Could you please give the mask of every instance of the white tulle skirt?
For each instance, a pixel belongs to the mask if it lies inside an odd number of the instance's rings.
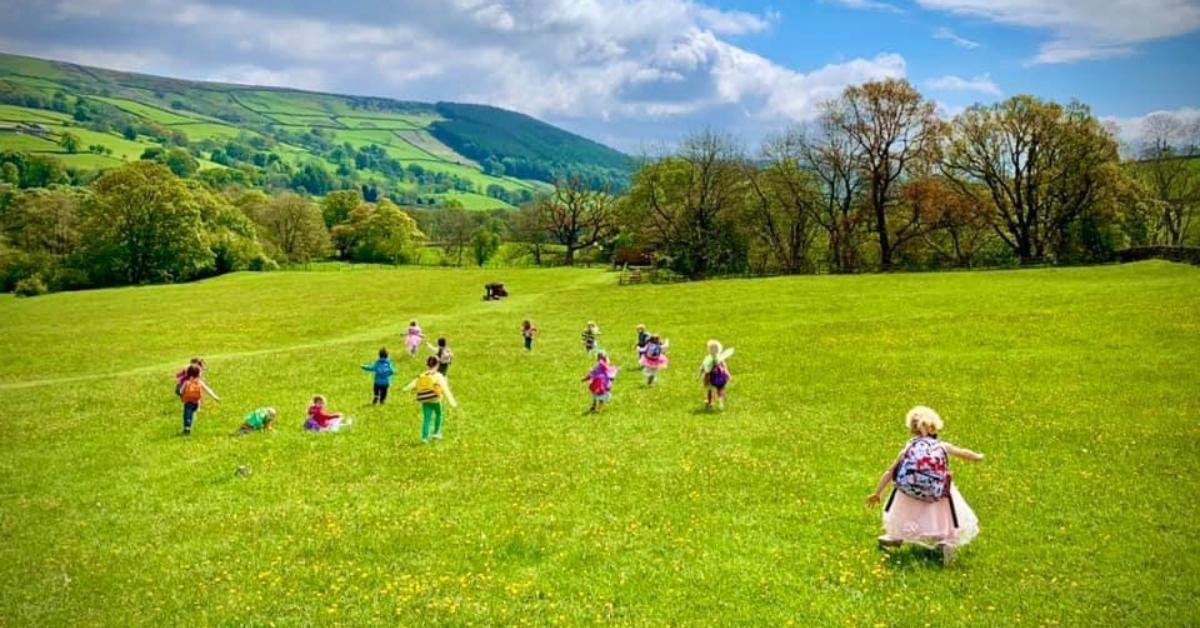
[[[890,539],[928,546],[942,545],[961,546],[968,544],[979,533],[979,522],[977,516],[952,483],[949,500],[943,499],[936,502],[924,502],[897,491],[890,505],[882,514],[885,536]],[[955,507],[952,514],[950,499]],[[954,514],[957,516],[957,527]]]

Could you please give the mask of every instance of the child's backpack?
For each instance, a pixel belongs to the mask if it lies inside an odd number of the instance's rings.
[[[730,377],[729,372],[724,362],[718,362],[707,375],[709,385],[717,388],[721,388],[728,384]]]
[[[605,394],[608,390],[608,381],[606,377],[602,375],[593,375],[589,385],[589,389],[592,394],[599,395]]]
[[[179,395],[183,403],[200,403],[202,395],[202,389],[200,381],[198,378],[185,379],[179,387]]]
[[[935,502],[947,495],[950,480],[947,455],[944,448],[940,446],[937,439],[933,437],[917,437],[912,440],[903,454],[893,473],[893,479],[898,490],[912,498],[927,502]]]
[[[453,360],[453,353],[447,346],[438,352],[438,359],[441,364],[449,365]]]
[[[648,343],[645,348],[645,355],[652,360],[661,357],[663,350],[661,344],[655,343]]]
[[[437,377],[433,374],[426,372],[417,377],[416,392],[416,401],[424,403],[432,403],[440,400],[443,394],[442,389]]]

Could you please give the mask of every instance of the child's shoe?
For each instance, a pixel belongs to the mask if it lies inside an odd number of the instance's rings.
[[[420,440],[422,444],[429,444],[429,440],[428,438],[424,438]]]
[[[895,539],[885,536],[881,536],[877,538],[879,547],[882,550],[899,547],[903,544],[900,539]]]
[[[438,432],[438,433],[433,434],[433,439],[437,440],[441,440],[442,438],[442,433]]]

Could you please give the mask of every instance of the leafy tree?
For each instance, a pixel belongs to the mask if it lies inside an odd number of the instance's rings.
[[[335,240],[340,240],[338,247],[348,247],[351,252],[351,259],[356,261],[400,264],[416,259],[418,242],[425,238],[414,219],[389,200],[385,199],[376,204],[361,204],[352,212],[348,222],[340,224],[335,229]]]
[[[577,251],[594,246],[615,234],[617,227],[617,216],[614,199],[607,191],[596,191],[589,189],[583,181],[577,177],[556,180],[554,192],[536,204],[541,215],[539,222],[546,226],[551,240],[566,247],[565,263],[572,266]]]
[[[324,254],[329,244],[329,235],[322,220],[320,210],[312,200],[293,193],[288,192],[272,198],[261,210],[256,217],[257,222],[265,228],[265,233],[283,259],[294,262],[307,262]]]
[[[297,190],[305,191],[313,195],[324,195],[333,189],[335,184],[334,178],[322,164],[310,162],[292,178],[291,187]]]
[[[823,200],[817,178],[805,167],[802,137],[794,132],[767,140],[761,154],[762,167],[747,166],[747,179],[751,193],[747,208],[747,225],[782,272],[790,274],[814,271],[810,253],[821,226],[818,221],[819,209]]]
[[[321,210],[324,221],[327,227],[331,228],[336,225],[347,221],[351,213],[363,203],[363,198],[357,190],[338,190],[328,194],[321,200]]]
[[[903,213],[895,202],[897,188],[911,172],[929,168],[936,160],[943,125],[936,117],[936,104],[927,100],[905,80],[889,79],[847,88],[838,99],[829,103],[823,114],[828,118],[829,126],[841,133],[855,145],[860,176],[864,179],[865,204],[873,219],[873,227],[879,245],[880,265],[885,269],[889,268],[898,249],[908,240],[919,237],[929,226],[922,223],[920,214]]]
[[[743,152],[730,137],[710,132],[705,132],[686,139],[677,154],[644,166],[635,174],[626,205],[628,209],[624,219],[631,231],[638,233],[652,246],[669,257],[675,270],[694,278],[701,278],[714,273],[740,271],[746,267],[745,249],[736,224],[736,210],[742,207],[747,193]]]
[[[199,162],[185,150],[181,148],[171,148],[162,157],[163,162],[176,176],[187,178],[195,174],[199,168]]]
[[[943,168],[962,190],[977,197],[986,189],[994,214],[991,222],[997,234],[1023,264],[1042,260],[1064,247],[1073,222],[1083,214],[1094,209],[1117,174],[1117,150],[1115,142],[1085,106],[1077,103],[1065,106],[1028,96],[1016,96],[1000,103],[970,107],[954,120]]]
[[[448,256],[455,260],[455,264],[461,266],[463,261],[463,256],[471,242],[474,235],[477,223],[473,215],[460,207],[444,207],[435,214],[436,218],[434,224],[436,237],[440,240]]]
[[[20,169],[15,163],[5,162],[0,167],[0,181],[15,186],[19,186],[21,177]]]
[[[68,188],[58,188],[52,189],[36,188],[21,191],[12,200],[0,219],[0,228],[9,242],[23,251],[35,253],[47,253],[60,259],[74,253],[80,245],[80,206],[84,196],[80,191]]]
[[[476,265],[481,267],[499,251],[501,244],[501,237],[500,233],[503,229],[503,224],[494,217],[485,221],[475,232],[472,237],[471,244],[473,256]]]
[[[121,283],[134,284],[175,281],[191,277],[211,259],[211,253],[205,245],[200,213],[189,189],[165,167],[157,163],[139,161],[108,171],[93,184],[91,197],[83,206],[84,221],[81,236],[90,275],[101,283]]]
[[[74,154],[79,150],[81,143],[80,137],[70,132],[64,132],[59,140],[59,144],[67,153]]]
[[[1195,168],[1192,159],[1200,155],[1200,123],[1186,125],[1175,116],[1167,114],[1155,114],[1145,119],[1143,133],[1149,138],[1140,156],[1141,161],[1132,168],[1159,209],[1154,232],[1156,242],[1172,246],[1182,246],[1190,233],[1193,220],[1200,209],[1200,168]]]
[[[520,207],[517,211],[510,215],[510,224],[508,230],[514,240],[528,248],[535,265],[541,265],[543,248],[549,241],[549,230],[545,219],[545,215],[537,204],[530,203]]]

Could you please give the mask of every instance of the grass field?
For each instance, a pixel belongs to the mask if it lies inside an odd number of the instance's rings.
[[[1200,519],[1195,498],[1200,445],[1200,268],[1154,262],[1122,266],[996,272],[734,280],[617,288],[615,275],[598,270],[344,270],[240,274],[193,284],[0,299],[0,487],[0,625],[397,623],[401,625],[543,623],[885,625],[1193,625],[1200,621]],[[880,517],[862,502],[905,439],[901,416],[918,402],[936,407],[947,420],[946,440],[985,452],[986,462],[956,465],[956,482],[981,518],[982,533],[948,569],[919,552],[880,553],[874,546]],[[449,335],[457,355],[450,377],[463,408],[449,413],[444,442],[420,446],[416,405],[398,389],[419,367],[405,356],[388,406],[369,407],[370,377],[359,370],[382,344],[400,350],[400,333],[414,316],[430,335]],[[587,319],[597,320],[622,372],[607,413],[587,417],[579,332]],[[190,355],[209,358],[209,381],[224,400],[203,407],[193,437],[181,438],[172,375]],[[694,372],[710,336],[736,347],[728,411],[706,414]],[[659,388],[645,389],[633,367],[633,327],[643,321],[672,340],[671,364]],[[349,433],[310,435],[299,430],[306,401],[316,392],[357,419]],[[280,408],[277,432],[231,438],[243,414],[261,405]],[[522,352],[518,327],[529,316],[542,330],[534,354]],[[513,296],[499,303],[481,302],[481,285],[503,279]]]

